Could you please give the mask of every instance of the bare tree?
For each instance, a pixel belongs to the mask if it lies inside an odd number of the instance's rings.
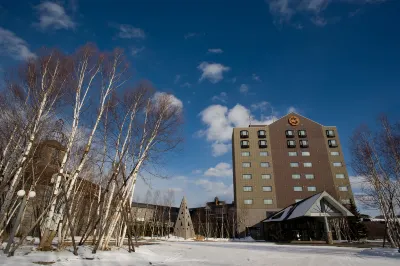
[[[366,204],[371,205],[376,203],[384,217],[386,224],[388,237],[392,245],[400,249],[400,222],[395,213],[399,209],[400,181],[400,124],[390,124],[387,118],[383,116],[379,119],[381,127],[379,132],[375,133],[371,132],[366,126],[361,127],[353,133],[351,150],[353,156],[352,165],[355,172],[364,179],[364,183],[363,190],[365,195],[359,199]]]

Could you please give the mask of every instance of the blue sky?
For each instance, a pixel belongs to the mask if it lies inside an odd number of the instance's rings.
[[[167,181],[149,177],[147,181],[153,189],[167,190],[173,188],[176,192],[176,205],[185,194],[191,206],[198,206],[218,196],[229,201],[233,199],[230,139],[232,126],[247,125],[249,114],[254,122],[268,122],[293,110],[324,125],[336,125],[339,130],[347,163],[351,160],[348,149],[350,135],[357,126],[364,123],[374,126],[378,115],[385,112],[393,119],[399,118],[400,76],[400,32],[399,1],[381,0],[312,0],[230,1],[220,0],[164,1],[160,0],[136,1],[0,1],[0,71],[36,53],[42,46],[57,47],[69,53],[87,42],[95,42],[100,49],[109,50],[117,46],[124,48],[134,70],[134,80],[150,79],[158,90],[171,93],[183,103],[185,141],[177,152],[169,155],[160,171],[171,176]],[[139,199],[143,199],[148,187],[141,181],[136,188]],[[353,189],[359,191],[358,178]]]

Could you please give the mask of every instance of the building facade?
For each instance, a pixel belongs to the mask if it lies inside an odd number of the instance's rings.
[[[324,126],[307,118],[292,112],[269,125],[251,125],[245,128],[234,128],[232,140],[234,199],[237,211],[238,232],[246,232],[256,237],[262,234],[260,221],[264,219],[269,215],[296,202],[311,196],[319,192],[326,191],[344,205],[349,204],[353,196],[337,130],[335,126]]]

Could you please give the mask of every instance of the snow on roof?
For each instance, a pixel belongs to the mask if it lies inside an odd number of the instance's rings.
[[[262,222],[274,222],[288,220],[306,216],[310,217],[323,216],[352,216],[354,215],[325,191],[323,191],[301,201],[293,204],[287,207],[267,218]],[[320,203],[323,198],[327,209],[324,211],[321,210]]]

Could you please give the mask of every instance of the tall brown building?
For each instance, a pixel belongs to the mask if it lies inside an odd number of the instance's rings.
[[[260,236],[260,221],[266,218],[269,213],[279,210],[297,201],[304,199],[322,191],[326,191],[336,199],[347,205],[353,198],[347,171],[337,130],[335,126],[324,126],[295,113],[291,113],[268,125],[251,125],[246,128],[234,128],[232,142],[234,173],[233,179],[234,189],[234,199],[237,210],[238,231],[243,233],[246,227],[254,237]]]

